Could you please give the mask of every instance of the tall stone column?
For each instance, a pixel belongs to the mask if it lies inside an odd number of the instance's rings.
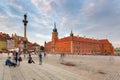
[[[24,41],[23,39],[24,45],[24,49],[23,50],[24,54],[25,54],[27,50],[26,46],[27,42],[26,31],[26,27],[28,22],[27,19],[27,15],[25,13],[23,22],[24,24]]]

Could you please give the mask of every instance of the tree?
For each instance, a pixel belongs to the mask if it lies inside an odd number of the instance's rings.
[[[43,51],[44,51],[44,46],[40,46],[40,50]]]

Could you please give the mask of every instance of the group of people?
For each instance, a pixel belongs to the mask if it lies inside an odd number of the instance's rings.
[[[22,60],[22,58],[18,52],[13,52],[13,61],[12,61],[10,56],[6,59],[5,64],[5,65],[11,67],[9,66],[14,66],[15,68],[16,65],[20,65],[20,63]]]
[[[43,59],[41,51],[40,53],[38,53],[39,60],[39,64],[42,65],[42,61]],[[35,63],[35,62],[32,58],[31,54],[29,54],[28,61],[28,63]],[[46,55],[46,53],[44,53],[44,58]]]
[[[6,58],[5,65],[11,67],[9,66],[14,66],[14,67],[18,65],[19,67],[21,60],[22,62],[22,58],[18,52],[14,52],[13,55],[13,60],[12,62],[10,55],[7,59]],[[30,53],[29,52],[28,58],[28,62],[29,64],[34,63],[35,65],[35,62],[32,57]],[[42,65],[42,63],[43,57],[41,51],[39,54],[38,52],[39,64]],[[44,53],[44,58],[46,55],[46,53]]]

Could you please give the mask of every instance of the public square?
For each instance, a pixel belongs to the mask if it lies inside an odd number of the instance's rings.
[[[0,58],[0,80],[120,80],[120,36],[119,38],[120,30],[120,0],[61,0],[4,0],[0,0]]]
[[[38,55],[32,55],[33,59],[35,62],[35,64],[28,64],[28,60],[27,55],[26,55],[25,59],[22,54],[22,57],[23,61],[21,62],[20,66],[12,67],[5,66],[5,59],[6,59],[8,55],[6,54],[0,54],[0,80],[120,80],[120,57],[118,56],[109,56],[91,55],[66,55],[64,59],[63,63],[70,63],[75,65],[73,66],[61,64],[60,57],[60,55],[56,54],[58,55],[48,54],[43,60],[43,64],[41,65],[39,65]]]

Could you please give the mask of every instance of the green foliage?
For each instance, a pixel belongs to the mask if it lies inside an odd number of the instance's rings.
[[[44,50],[44,46],[40,46],[40,50],[43,51]]]
[[[120,51],[120,47],[118,47],[114,49],[116,50],[114,51]]]

